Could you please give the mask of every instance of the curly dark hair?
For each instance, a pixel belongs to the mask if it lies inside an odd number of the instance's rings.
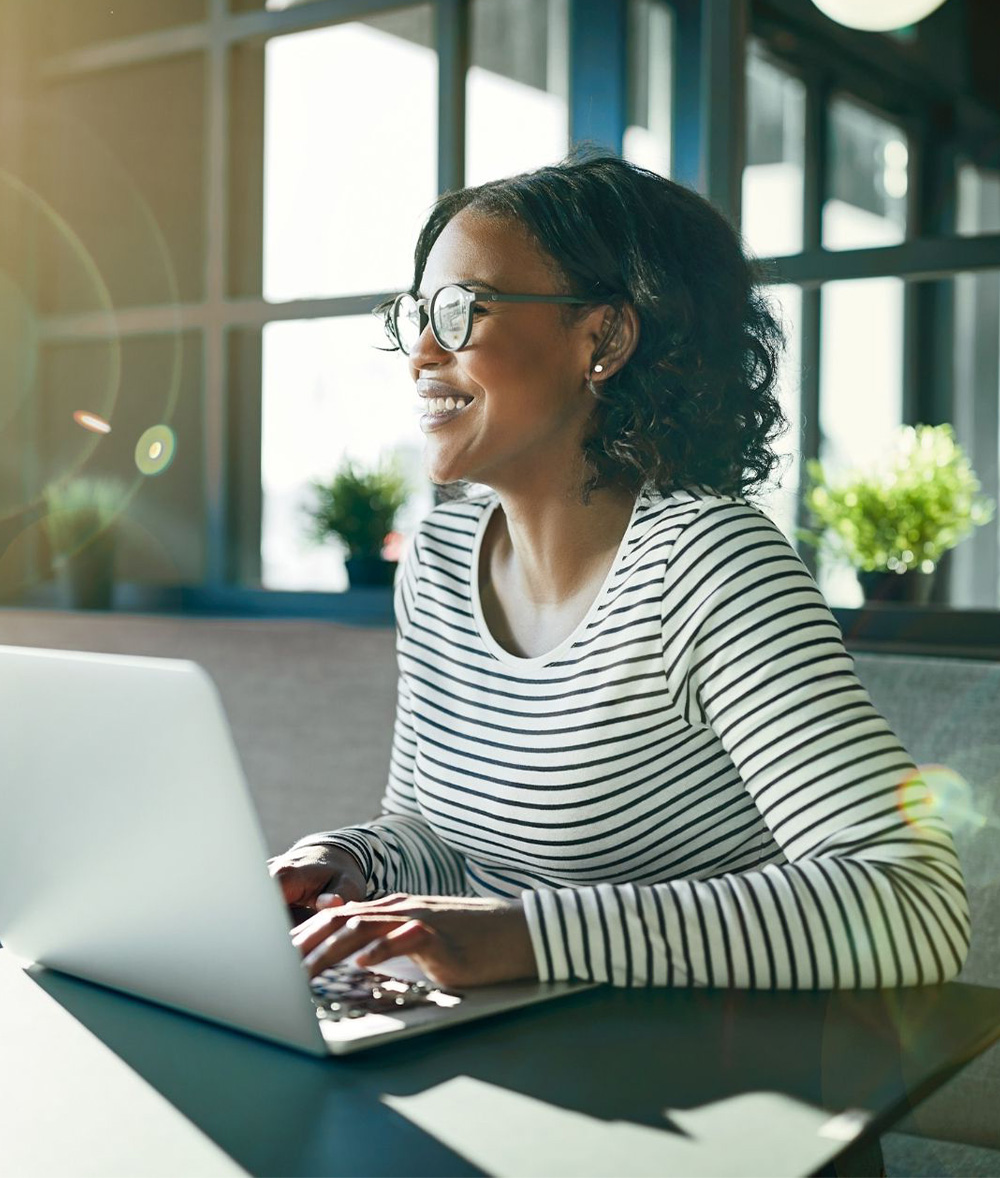
[[[647,484],[664,493],[683,484],[703,485],[720,493],[746,496],[766,482],[778,461],[771,444],[788,427],[775,393],[778,358],[784,343],[782,331],[760,287],[761,277],[729,222],[703,197],[648,170],[586,148],[556,165],[444,194],[433,207],[415,246],[413,294],[418,290],[430,250],[447,223],[462,210],[521,223],[564,278],[565,292],[590,300],[585,308],[566,307],[568,319],[607,304],[618,312],[594,360],[599,361],[614,339],[624,303],[634,305],[641,326],[636,351],[623,367],[595,389],[594,425],[583,445],[588,472],[583,489],[584,502],[600,487],[618,487],[634,492]]]

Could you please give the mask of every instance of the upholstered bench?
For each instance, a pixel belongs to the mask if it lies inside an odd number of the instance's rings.
[[[366,820],[376,812],[385,780],[395,702],[394,636],[390,629],[358,628],[312,621],[230,620],[0,610],[0,643],[192,658],[207,668],[219,687],[271,851],[281,850],[305,832]],[[932,773],[954,832],[966,876],[973,916],[972,950],[962,980],[1000,987],[1000,663],[857,653],[857,672],[880,710],[919,764],[943,766]],[[1000,1048],[993,1048],[961,1072],[882,1141],[889,1175],[1000,1175]]]

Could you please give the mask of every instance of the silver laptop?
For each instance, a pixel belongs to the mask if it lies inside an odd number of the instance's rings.
[[[451,992],[440,991],[405,958],[385,963],[373,973],[334,971],[313,987],[289,938],[289,914],[265,863],[267,851],[218,693],[205,670],[188,661],[0,646],[0,943],[15,956],[316,1055],[346,1053],[579,991],[576,983],[516,983]]]

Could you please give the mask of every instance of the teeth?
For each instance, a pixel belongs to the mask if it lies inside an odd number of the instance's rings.
[[[437,415],[463,408],[469,403],[471,399],[460,397],[455,398],[451,397],[439,398],[428,399],[427,404],[427,411],[433,415]]]

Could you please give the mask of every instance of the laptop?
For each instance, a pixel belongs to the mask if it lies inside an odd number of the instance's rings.
[[[266,866],[267,849],[217,690],[203,667],[183,660],[0,646],[0,748],[4,761],[0,789],[0,944],[20,958],[314,1055],[345,1054],[577,992],[588,984],[521,982],[451,992],[438,988],[406,958],[361,972],[349,962],[311,984],[290,939],[288,909]]]

